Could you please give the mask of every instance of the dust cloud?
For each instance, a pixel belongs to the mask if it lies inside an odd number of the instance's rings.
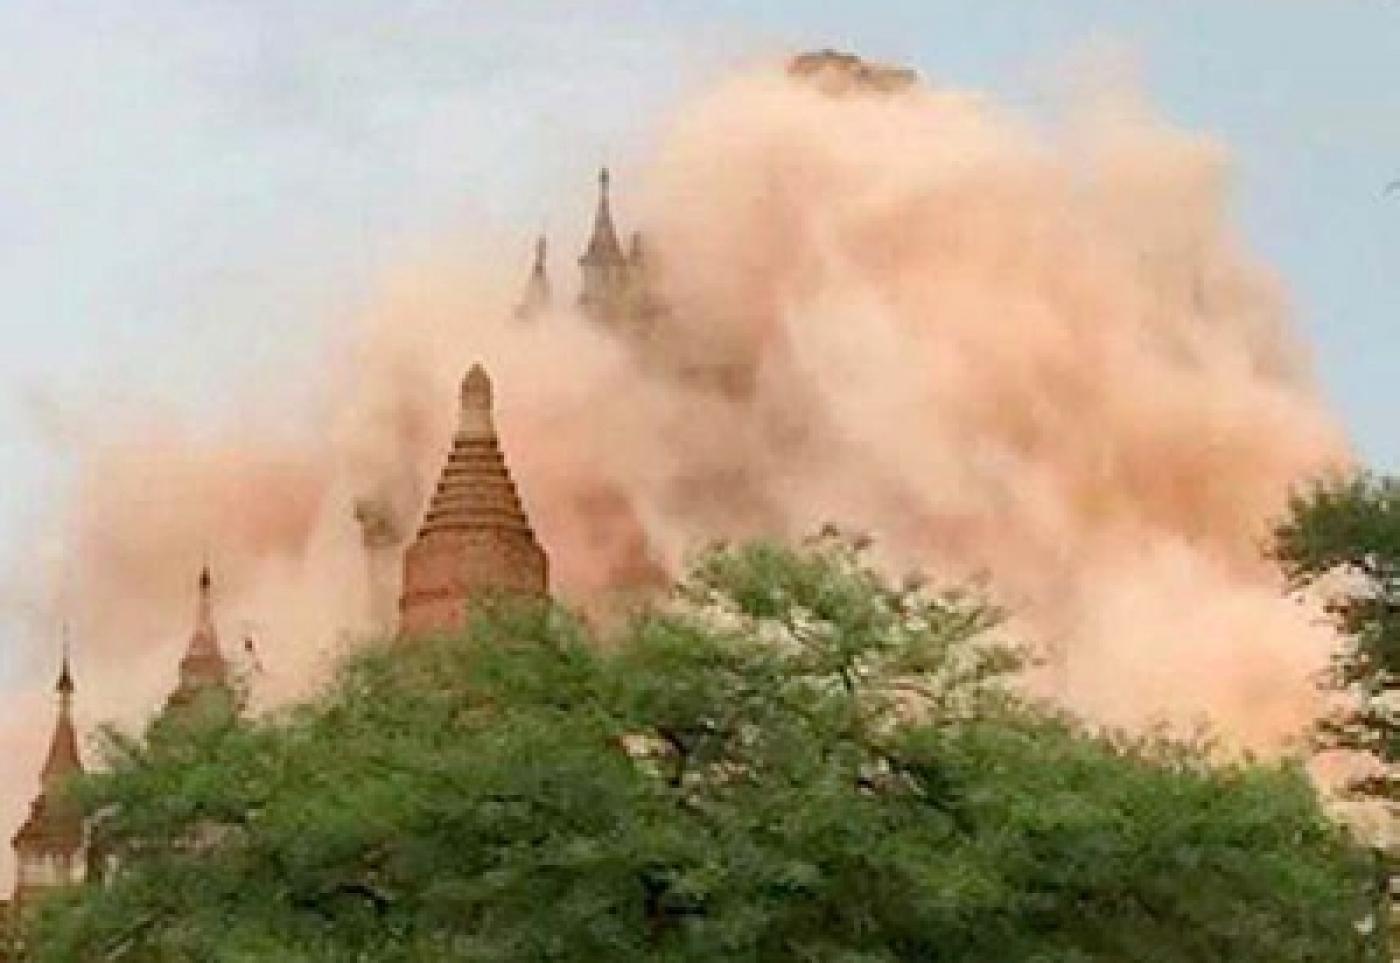
[[[1275,750],[1316,713],[1312,679],[1334,643],[1314,611],[1286,599],[1259,546],[1293,483],[1346,463],[1348,445],[1311,382],[1279,282],[1249,256],[1229,220],[1228,159],[1220,144],[1173,129],[1119,91],[1072,108],[1058,124],[1038,125],[975,95],[820,56],[792,69],[747,69],[678,107],[651,153],[617,177],[619,200],[645,232],[652,287],[667,307],[646,333],[618,334],[572,309],[571,270],[552,264],[555,307],[527,324],[511,317],[524,264],[411,263],[383,279],[383,297],[307,375],[325,401],[313,411],[243,419],[217,437],[172,432],[161,419],[103,414],[91,445],[77,432],[78,481],[53,522],[69,552],[62,563],[14,573],[8,592],[53,625],[59,603],[81,633],[79,721],[140,719],[164,698],[190,624],[195,574],[203,558],[213,561],[224,649],[242,660],[264,705],[307,690],[338,650],[371,633],[369,576],[354,507],[371,504],[388,529],[410,538],[452,432],[456,379],[477,359],[493,374],[504,450],[562,593],[579,601],[653,585],[678,570],[690,550],[718,536],[801,537],[828,522],[871,533],[892,568],[917,567],[944,581],[978,577],[1015,613],[1014,629],[1051,653],[1040,686],[1096,721],[1127,725],[1208,721],[1234,743]],[[2,817],[14,825],[29,795],[52,715],[28,696],[6,707],[0,738],[11,744]],[[256,640],[261,672],[241,653],[244,636]]]

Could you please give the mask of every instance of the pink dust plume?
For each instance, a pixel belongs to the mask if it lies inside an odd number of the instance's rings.
[[[569,307],[568,274],[554,265],[555,308],[527,325],[510,316],[522,265],[409,264],[386,280],[381,304],[307,376],[326,403],[290,417],[302,430],[244,422],[216,437],[183,435],[147,419],[100,413],[102,443],[79,444],[77,485],[53,525],[72,555],[63,561],[65,614],[83,629],[80,715],[137,721],[161,702],[189,625],[194,576],[203,554],[214,559],[225,651],[255,633],[266,675],[257,682],[264,705],[307,691],[340,647],[371,632],[370,583],[355,507],[369,505],[398,536],[410,538],[452,430],[456,381],[472,360],[486,361],[495,382],[503,447],[563,594],[580,602],[651,586],[677,572],[689,550],[718,536],[800,537],[829,522],[871,533],[892,568],[917,567],[944,581],[980,577],[1015,614],[1013,630],[1052,653],[1037,686],[1096,721],[1127,726],[1208,721],[1235,745],[1279,749],[1318,711],[1313,679],[1335,642],[1312,609],[1287,600],[1259,549],[1292,484],[1347,463],[1348,445],[1311,381],[1278,281],[1250,257],[1228,219],[1227,160],[1220,145],[1170,128],[1127,98],[1103,98],[1047,133],[973,95],[811,60],[802,71],[746,70],[677,108],[648,158],[617,183],[645,232],[657,292],[669,309],[644,336],[606,331]],[[52,712],[29,695],[5,711],[0,735],[10,746],[5,811],[14,815],[28,799]],[[14,574],[10,592],[51,620],[59,593],[49,568]]]

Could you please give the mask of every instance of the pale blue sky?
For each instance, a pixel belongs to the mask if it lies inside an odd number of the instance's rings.
[[[153,399],[190,418],[222,407],[234,382],[277,380],[302,368],[324,331],[364,296],[372,272],[409,248],[474,221],[506,237],[546,224],[573,229],[588,205],[591,170],[604,158],[626,163],[669,100],[724,64],[769,51],[831,45],[914,65],[936,83],[984,89],[1033,112],[1068,61],[1107,46],[1135,59],[1145,92],[1173,122],[1218,136],[1236,158],[1237,216],[1254,250],[1285,278],[1329,396],[1369,461],[1400,469],[1400,195],[1382,199],[1383,185],[1400,176],[1400,4],[1375,0],[907,0],[903,2],[741,2],[729,0],[588,3],[255,2],[5,0],[0,6],[0,291],[0,571],[37,536],[66,471],[63,449],[51,443],[53,404],[89,411],[104,400]],[[5,649],[34,644],[0,623]]]

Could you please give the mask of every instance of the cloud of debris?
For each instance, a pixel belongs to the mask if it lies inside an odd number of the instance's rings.
[[[381,622],[400,539],[411,536],[453,427],[455,383],[472,360],[485,360],[495,380],[503,447],[562,592],[578,600],[650,585],[679,569],[687,552],[716,536],[802,536],[828,522],[872,533],[891,566],[920,568],[943,580],[980,577],[1015,614],[1015,630],[1055,653],[1043,685],[1092,718],[1118,725],[1208,720],[1239,744],[1275,747],[1316,711],[1311,679],[1333,642],[1312,611],[1284,598],[1259,544],[1293,483],[1346,462],[1347,444],[1313,388],[1277,281],[1250,258],[1229,223],[1226,155],[1216,143],[1169,128],[1128,96],[1096,97],[1047,133],[972,94],[926,86],[908,72],[826,52],[735,76],[675,111],[652,156],[629,174],[663,311],[647,331],[605,331],[563,301],[564,275],[554,268],[555,308],[525,324],[512,315],[518,265],[413,264],[386,279],[382,301],[309,379],[326,401],[313,412],[250,414],[216,437],[173,434],[166,422],[107,413],[69,431],[81,454],[75,497],[61,509],[63,564],[14,574],[10,592],[43,612],[61,602],[84,636],[79,715],[134,719],[158,705],[172,679],[202,556],[214,560],[225,648],[235,655],[244,635],[256,638],[265,674],[253,680],[268,702],[302,691],[336,649]],[[49,721],[28,699],[0,728],[15,745],[2,817],[19,818]]]

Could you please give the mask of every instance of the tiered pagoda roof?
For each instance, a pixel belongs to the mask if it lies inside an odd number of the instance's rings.
[[[75,690],[66,646],[55,690],[59,698],[59,711],[41,775],[41,789],[31,804],[30,812],[13,839],[13,844],[18,851],[73,852],[83,844],[83,824],[80,810],[76,805],[55,794],[65,780],[83,773],[75,729],[72,719],[72,698]]]
[[[493,418],[491,382],[481,365],[473,365],[462,383],[460,422],[416,540],[405,551],[399,627],[401,637],[410,638],[460,630],[473,600],[497,593],[539,595],[547,591],[547,557],[537,541],[500,447]]]
[[[420,538],[439,532],[493,530],[514,532],[533,537],[533,533],[499,445],[492,412],[492,387],[486,371],[478,364],[473,366],[463,381],[461,392],[461,422],[420,531]]]
[[[212,611],[212,581],[209,569],[205,564],[199,576],[194,628],[185,653],[179,665],[179,681],[167,704],[170,709],[188,704],[202,691],[213,689],[228,690],[229,666],[220,649]]]

